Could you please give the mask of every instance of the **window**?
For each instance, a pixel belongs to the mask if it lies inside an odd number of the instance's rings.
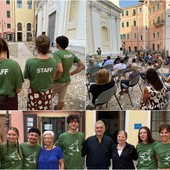
[[[161,9],[160,8],[160,4],[158,2],[157,4],[157,10]]]
[[[157,45],[157,49],[159,50],[160,49],[160,45],[158,43]]]
[[[134,28],[136,25],[136,21],[134,21]]]
[[[126,16],[128,16],[128,10],[126,10]]]
[[[153,8],[153,12],[155,12],[155,5]]]
[[[27,7],[28,9],[32,9],[32,0],[27,0]]]
[[[155,33],[153,33],[153,37],[155,40]]]
[[[141,40],[143,40],[143,36],[141,34],[140,38],[141,36]]]
[[[22,0],[17,0],[17,8],[22,8]]]
[[[122,21],[122,28],[124,28],[124,23]]]
[[[153,26],[155,24],[155,20],[153,18]]]
[[[10,4],[10,0],[6,0],[6,4]]]
[[[128,33],[127,35],[127,39],[130,39],[130,37]]]
[[[142,8],[140,6],[139,10],[140,14],[142,12]]]
[[[27,31],[31,31],[31,24],[29,22],[27,25]]]
[[[149,9],[149,14],[151,14],[151,9]]]
[[[124,33],[122,36],[123,39],[126,39],[126,35]]]
[[[11,24],[9,23],[7,23],[7,28],[11,28]]]
[[[126,22],[126,27],[129,27],[129,22]]]
[[[17,25],[17,29],[18,31],[22,31],[22,23],[19,22]]]
[[[160,17],[161,16],[157,17],[157,23],[160,23]]]
[[[10,18],[10,11],[7,11],[7,18]]]
[[[137,33],[134,33],[134,39],[137,39]]]
[[[160,36],[160,33],[158,31],[157,33],[157,38],[161,37]]]
[[[136,9],[133,9],[133,13],[132,14],[133,16],[136,15]]]
[[[124,11],[122,11],[122,16],[124,16]]]
[[[151,127],[152,135],[155,140],[159,140],[159,134],[158,130],[159,132],[159,128],[158,124],[159,125],[162,123],[166,123],[170,124],[170,113],[169,111],[165,112],[161,111],[152,111],[151,122]]]

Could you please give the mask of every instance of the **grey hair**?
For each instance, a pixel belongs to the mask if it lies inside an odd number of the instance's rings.
[[[55,136],[53,131],[45,131],[42,136],[44,139],[45,135],[51,135],[51,136],[54,140],[54,136]]]
[[[102,124],[105,129],[105,125],[103,121],[102,120],[98,120],[95,124],[95,128],[96,126],[96,124]]]

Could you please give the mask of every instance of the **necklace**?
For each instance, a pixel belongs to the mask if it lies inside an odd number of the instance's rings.
[[[53,147],[53,145],[50,150],[50,152],[48,149],[47,152],[49,151],[49,152],[48,156],[45,149],[44,156],[44,160],[47,161],[48,161],[49,158],[51,154]]]

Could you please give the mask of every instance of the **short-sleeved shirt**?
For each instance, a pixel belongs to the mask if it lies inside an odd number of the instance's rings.
[[[68,132],[66,132],[62,134],[59,136],[58,142],[57,140],[56,145],[57,146],[61,147],[62,150],[64,155],[64,163],[65,169],[83,169],[83,160],[82,153],[81,153],[84,142],[84,134],[80,132],[78,132],[75,134],[71,134]]]
[[[155,147],[154,145],[154,148],[153,148],[155,152],[158,157],[158,162],[159,162],[158,166],[161,170],[162,169],[170,168],[170,143],[166,144],[162,143],[158,143]]]
[[[71,79],[69,73],[70,70],[73,64],[73,63],[77,63],[81,60],[78,57],[69,51],[67,50],[59,50],[55,52],[54,51],[53,56],[56,61],[58,63],[56,64],[61,63],[63,67],[63,72],[61,76],[61,77],[56,80],[55,81],[55,82],[62,83],[67,83],[71,81]]]
[[[97,137],[95,136],[91,136],[86,140],[84,144],[82,154],[83,152],[83,156],[87,155],[86,161],[86,165],[88,169],[108,169],[110,165],[111,153],[111,148],[113,144],[113,140],[109,137],[107,136],[103,136],[101,143],[99,141]]]
[[[60,147],[55,147],[54,149],[50,150],[46,150],[42,148],[40,151],[40,153],[38,163],[38,169],[59,169],[59,160],[63,158],[63,153]]]
[[[16,89],[18,89],[22,88],[22,84],[24,81],[21,69],[18,63],[15,61],[11,59],[3,59],[5,60],[0,60],[0,94],[5,95],[7,95],[9,97],[14,97],[16,94]]]
[[[21,150],[23,157],[23,169],[37,169],[38,165],[38,160],[39,154],[41,147],[39,144],[34,145],[36,146],[31,146],[26,142],[21,144],[20,145]]]
[[[50,57],[47,59],[31,58],[26,61],[24,73],[24,78],[26,79],[30,79],[30,87],[34,89],[36,91],[44,92],[50,89],[52,86],[53,81],[55,73],[56,73],[56,63],[54,59]]]
[[[23,160],[20,150],[20,148],[16,149],[18,148],[14,145],[9,145],[9,151],[7,154],[7,144],[6,142],[1,145],[0,146],[0,159],[1,165],[0,169],[22,169],[22,164]]]
[[[158,167],[158,166],[155,153],[154,152],[153,147],[158,144],[158,142],[155,142],[146,144],[141,143],[137,144],[136,149],[138,154],[138,158],[137,169],[157,169]]]

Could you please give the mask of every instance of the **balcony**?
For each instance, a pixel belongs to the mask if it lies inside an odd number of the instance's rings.
[[[163,20],[159,21],[161,22],[154,22],[154,24],[152,24],[156,27],[159,27],[164,26],[165,21]]]

